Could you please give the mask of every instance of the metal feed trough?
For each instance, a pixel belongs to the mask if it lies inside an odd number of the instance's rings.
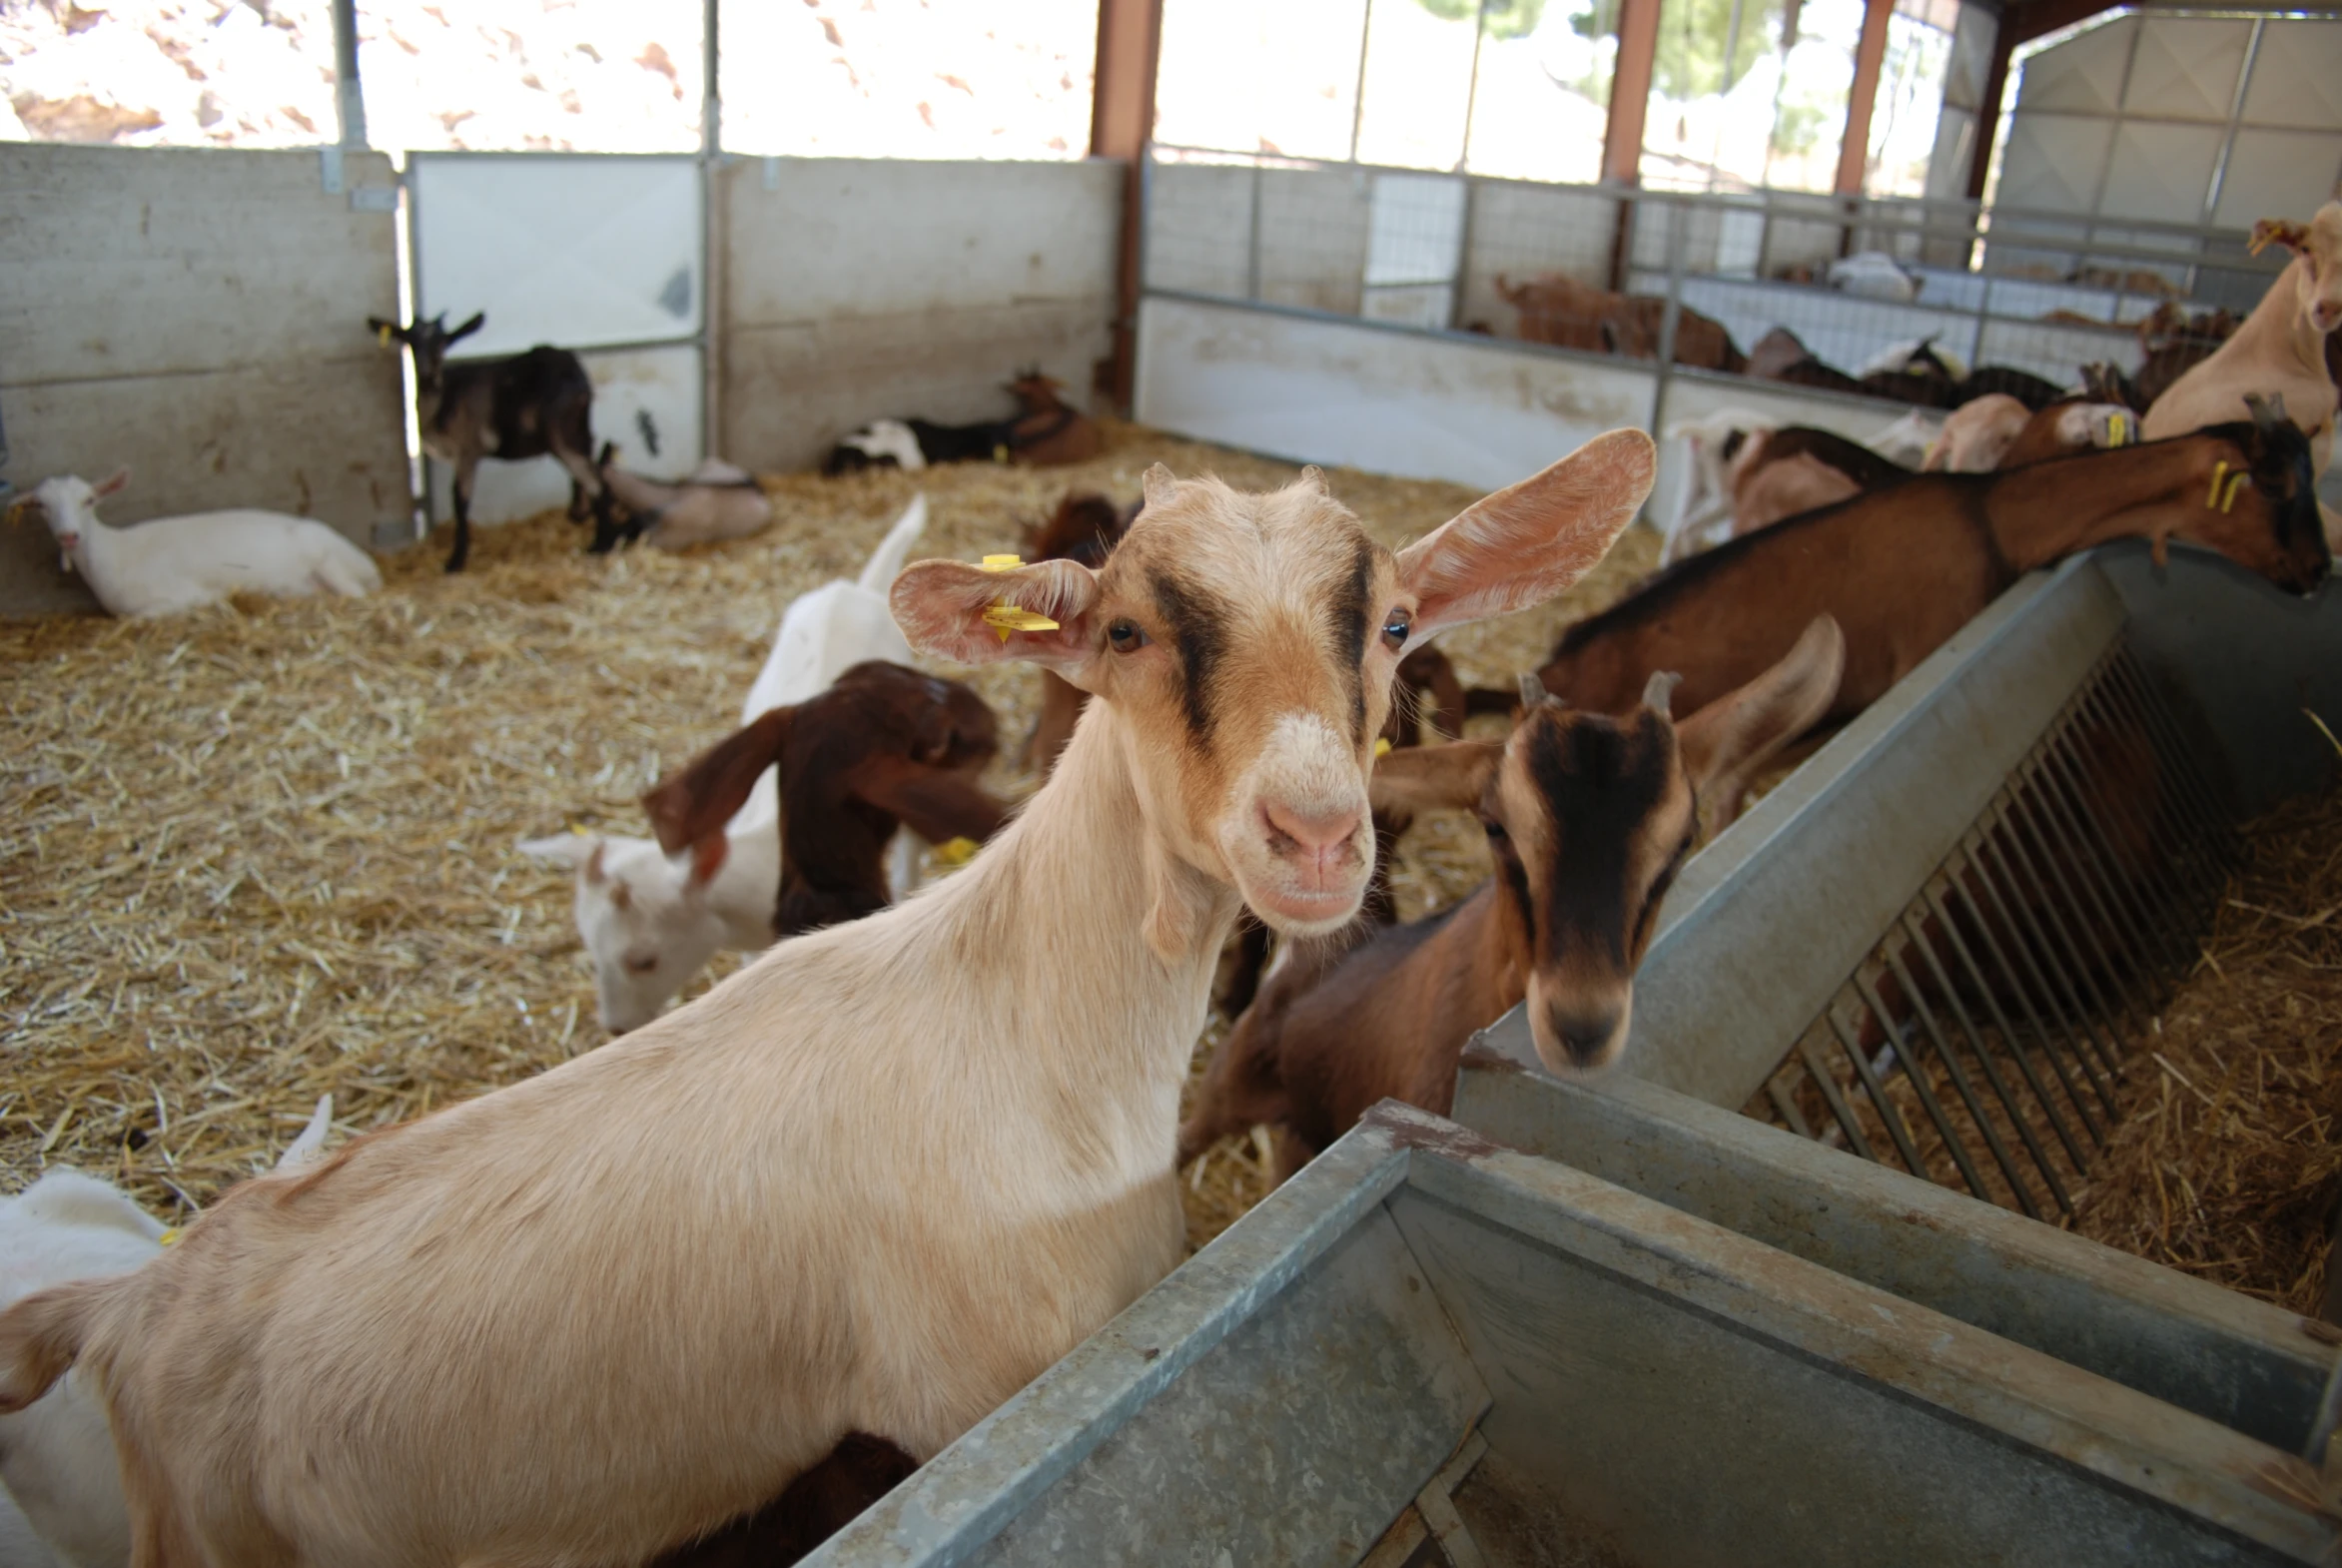
[[[2201,932],[2241,815],[2331,776],[2332,747],[2301,714],[2342,710],[2342,608],[2287,599],[2214,557],[2114,548],[2024,580],[1688,866],[1643,968],[1626,1073],[1592,1090],[1542,1075],[1517,1014],[1484,1034],[1467,1057],[1452,1122],[1387,1105],[1203,1251],[844,1531],[811,1561],[837,1565],[996,1563],[1550,1565],[2342,1562],[2342,1508],[2322,1466],[2342,1405],[2335,1331],[2023,1217],[2054,1210],[2103,1127],[2098,1095]]]

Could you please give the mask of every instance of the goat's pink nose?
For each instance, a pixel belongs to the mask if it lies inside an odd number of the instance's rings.
[[[1279,803],[1263,802],[1263,813],[1272,832],[1292,841],[1300,854],[1312,859],[1322,858],[1325,852],[1342,846],[1355,831],[1363,815],[1355,806],[1327,814],[1306,813]]]

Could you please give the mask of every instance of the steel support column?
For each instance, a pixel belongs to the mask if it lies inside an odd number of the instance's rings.
[[[1136,373],[1136,324],[1143,278],[1145,160],[1155,117],[1155,93],[1161,38],[1162,0],[1100,0],[1091,156],[1122,160],[1126,165],[1117,268],[1117,305],[1110,359],[1101,365],[1096,388],[1124,412],[1131,410]]]
[[[1868,0],[1856,56],[1856,69],[1849,100],[1834,188],[1835,195],[1860,196],[1864,191],[1869,135],[1895,0]]]

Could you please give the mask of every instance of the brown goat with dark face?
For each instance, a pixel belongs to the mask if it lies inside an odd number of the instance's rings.
[[[1574,705],[1600,712],[1628,712],[1652,671],[1682,671],[1681,704],[1695,710],[1751,679],[1788,648],[1811,618],[1828,612],[1844,627],[1848,647],[1846,677],[1828,718],[1849,719],[1885,693],[2024,572],[2084,548],[2119,538],[2182,539],[2211,546],[2287,590],[2306,594],[2325,579],[2330,560],[2318,510],[2308,439],[2275,407],[2263,406],[2259,423],[2227,424],[2144,445],[2091,451],[1989,473],[1926,473],[1729,541],[1659,574],[1611,609],[1568,628],[1539,672],[1547,689]]]
[[[996,832],[1008,813],[974,781],[997,751],[997,726],[990,708],[968,686],[874,659],[848,668],[827,691],[801,704],[768,710],[646,794],[642,800],[661,846],[671,854],[725,842],[724,830],[766,767],[776,767],[783,810],[781,872],[773,933],[785,937],[860,918],[888,904],[883,852],[900,825],[937,844],[963,837],[983,842]]]
[[[1700,799],[1736,803],[1750,776],[1828,708],[1844,666],[1845,642],[1834,621],[1819,617],[1779,665],[1677,726],[1667,714],[1673,676],[1654,676],[1643,704],[1623,719],[1570,710],[1548,697],[1529,702],[1510,738],[1393,752],[1379,761],[1370,788],[1376,807],[1474,809],[1486,829],[1497,874],[1464,902],[1436,916],[1381,932],[1345,954],[1332,944],[1294,953],[1223,1042],[1208,1071],[1196,1112],[1179,1133],[1182,1162],[1225,1134],[1259,1123],[1279,1123],[1285,1175],[1332,1142],[1378,1099],[1395,1098],[1445,1114],[1466,1040],[1524,999],[1538,1055],[1557,1074],[1605,1067],[1624,1045],[1631,1016],[1633,978],[1668,887],[1696,841]]]
[[[445,570],[460,571],[468,557],[470,496],[478,464],[484,457],[513,462],[552,454],[572,476],[570,519],[582,520],[589,507],[596,526],[591,551],[604,552],[639,533],[639,525],[620,525],[595,462],[591,418],[592,385],[575,354],[541,344],[518,356],[455,367],[446,364],[449,349],[485,324],[480,313],[448,332],[442,314],[404,327],[370,316],[369,325],[385,343],[402,342],[412,354],[417,384],[417,411],[424,450],[453,466],[454,538]]]

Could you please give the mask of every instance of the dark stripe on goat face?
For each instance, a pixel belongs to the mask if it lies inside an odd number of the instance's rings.
[[[1161,570],[1149,572],[1149,585],[1171,642],[1179,651],[1183,684],[1182,699],[1191,742],[1198,748],[1206,746],[1211,729],[1211,689],[1225,650],[1227,613],[1218,599],[1197,586],[1180,582]]]
[[[1345,684],[1350,701],[1353,743],[1362,746],[1365,740],[1365,709],[1362,665],[1368,637],[1369,598],[1375,579],[1375,552],[1370,544],[1360,539],[1355,548],[1352,574],[1336,592],[1329,608],[1328,621],[1335,664]]]
[[[1665,725],[1654,715],[1637,715],[1622,722],[1587,715],[1537,714],[1526,721],[1534,724],[1523,758],[1529,780],[1548,811],[1549,879],[1539,903],[1535,940],[1539,968],[1557,964],[1573,951],[1624,974],[1632,968],[1642,911],[1633,906],[1637,890],[1630,885],[1637,849],[1664,804],[1676,775],[1675,751]]]

